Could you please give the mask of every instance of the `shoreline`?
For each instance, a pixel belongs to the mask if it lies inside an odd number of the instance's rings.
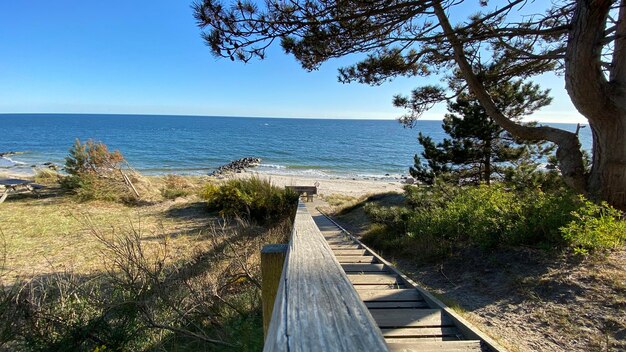
[[[203,175],[179,175],[190,179],[223,180],[256,177],[269,180],[273,184],[279,187],[300,185],[298,186],[312,186],[318,183],[318,195],[323,197],[335,194],[339,194],[358,198],[364,196],[371,194],[393,192],[399,193],[403,192],[403,188],[406,184],[400,179],[371,179],[343,178],[338,177],[330,178],[319,177],[303,175],[286,175],[274,173],[261,172],[257,172],[252,169],[239,173],[235,173],[224,175],[218,177]],[[0,178],[25,178],[32,179],[35,173],[28,174],[12,172],[7,170],[0,169]],[[163,174],[161,175],[143,175],[149,179],[159,179],[169,174]]]

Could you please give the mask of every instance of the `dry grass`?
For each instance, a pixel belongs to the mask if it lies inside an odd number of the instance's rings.
[[[151,199],[134,206],[98,201],[80,202],[59,189],[51,188],[39,197],[27,194],[13,196],[0,206],[0,274],[1,302],[11,302],[0,315],[15,317],[19,324],[0,324],[0,350],[7,346],[9,350],[38,341],[49,349],[64,335],[92,348],[108,337],[106,329],[93,331],[95,336],[80,337],[81,326],[88,326],[88,319],[99,319],[117,327],[128,348],[149,345],[158,350],[207,350],[207,343],[212,347],[208,350],[257,350],[262,342],[259,313],[259,273],[260,251],[263,244],[283,242],[290,226],[288,221],[270,229],[250,224],[232,222],[228,225],[208,212],[205,204],[193,193],[171,200],[161,198],[159,190],[162,186],[184,184],[184,188],[194,190],[204,181],[199,177],[181,178],[150,177],[139,182],[156,187]],[[109,316],[109,310],[126,317],[124,309],[130,309],[127,330],[122,320]],[[107,296],[112,286],[116,292],[124,292],[124,304],[116,304],[117,295]],[[92,302],[79,307],[65,306],[64,301]],[[142,330],[141,336],[122,334],[134,329]],[[50,315],[60,324],[46,324]],[[29,324],[39,327],[34,333]]]
[[[131,226],[141,226],[142,232],[147,234],[145,241],[154,241],[164,234],[168,235],[173,257],[184,257],[200,244],[208,239],[202,235],[216,220],[207,214],[202,203],[194,196],[174,201],[154,201],[138,207],[131,207],[118,203],[94,201],[90,202],[78,202],[69,195],[65,195],[54,189],[41,198],[26,195],[12,197],[0,206],[0,226],[7,248],[6,268],[0,274],[5,280],[12,281],[18,278],[27,278],[42,274],[70,270],[78,274],[88,274],[102,269],[101,244],[90,234],[89,221],[97,228],[114,230],[118,232],[128,232]],[[150,182],[157,187],[164,182],[162,178],[150,178]],[[190,184],[202,182],[193,179]]]

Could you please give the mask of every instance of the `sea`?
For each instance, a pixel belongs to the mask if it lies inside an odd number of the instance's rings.
[[[18,174],[32,174],[37,168],[49,163],[62,167],[69,149],[77,138],[83,141],[90,139],[104,143],[112,150],[119,150],[133,168],[147,175],[171,174],[192,175],[204,175],[233,160],[245,157],[257,157],[263,160],[253,172],[324,178],[347,178],[370,179],[400,178],[407,175],[415,154],[423,151],[416,138],[419,132],[430,136],[437,142],[446,137],[438,120],[419,120],[413,128],[406,128],[395,120],[224,117],[214,116],[113,115],[91,114],[0,114],[0,154],[10,152],[18,153],[0,158],[0,171]],[[581,129],[580,138],[583,149],[591,150],[591,131],[588,127]],[[549,125],[572,131],[576,129],[576,124],[553,124]]]

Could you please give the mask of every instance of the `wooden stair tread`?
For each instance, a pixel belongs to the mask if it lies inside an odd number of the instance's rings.
[[[359,245],[355,243],[351,244],[329,244],[331,249],[333,250],[338,249],[359,249],[363,248]]]
[[[337,260],[341,263],[375,263],[378,261],[372,256],[336,256]]]
[[[407,301],[385,302],[365,302],[366,307],[369,309],[380,309],[401,308],[405,309],[418,308],[428,308],[427,304],[424,300],[419,301]]]
[[[336,257],[337,256],[348,256],[350,255],[363,256],[367,255],[367,251],[364,249],[334,249],[332,250]]]
[[[401,283],[398,276],[394,274],[385,273],[381,274],[375,274],[347,274],[349,280],[355,285],[369,285],[392,284]]]
[[[341,265],[346,273],[371,272],[378,272],[382,273],[386,272],[385,268],[383,264],[378,264],[358,263],[345,263]]]
[[[401,327],[403,328],[385,328],[381,329],[384,337],[401,337],[405,338],[412,337],[439,337],[448,336],[455,337],[462,336],[461,332],[455,327],[417,327],[407,328]]]
[[[357,287],[357,291],[361,298],[364,302],[375,301],[411,301],[422,300],[422,298],[418,291],[412,288],[410,289],[401,289],[379,290],[371,290],[366,287]]]
[[[441,309],[373,309],[369,311],[380,328],[416,327],[424,327],[428,326],[432,327],[443,326],[449,326],[453,325],[451,320],[445,315]]]
[[[461,352],[482,351],[480,340],[465,340],[463,341],[425,341],[421,342],[399,343],[396,342],[388,343],[388,347],[390,351],[395,352]]]

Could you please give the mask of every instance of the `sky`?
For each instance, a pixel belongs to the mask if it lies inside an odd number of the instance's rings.
[[[0,113],[92,113],[282,117],[393,119],[403,115],[403,110],[393,107],[391,101],[395,94],[406,94],[419,85],[438,82],[420,78],[399,78],[383,85],[373,87],[356,83],[342,84],[337,81],[337,68],[355,63],[354,56],[326,62],[319,71],[309,72],[303,70],[293,57],[284,54],[278,45],[270,49],[267,60],[244,63],[215,58],[200,37],[200,29],[195,25],[190,1],[171,0],[49,1],[36,0],[0,1]],[[551,89],[554,102],[535,114],[531,119],[548,122],[585,122],[584,118],[577,113],[565,91],[563,77],[545,75],[534,80],[543,87]],[[423,116],[427,119],[441,119],[445,113],[445,106],[437,106]]]

